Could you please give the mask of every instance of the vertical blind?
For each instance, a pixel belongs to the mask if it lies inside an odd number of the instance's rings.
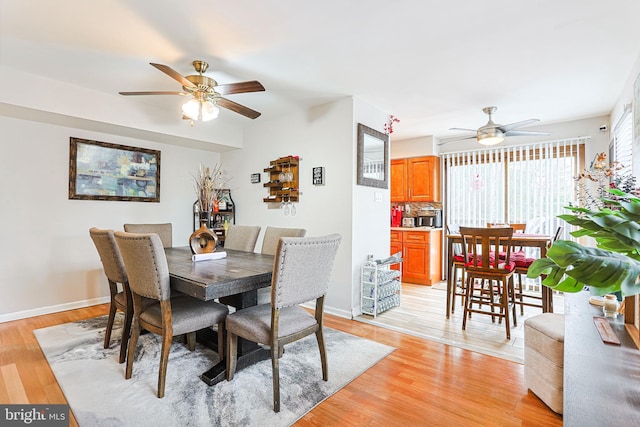
[[[611,161],[618,161],[623,168],[614,171],[615,177],[618,181],[631,176],[633,168],[632,161],[633,157],[632,152],[632,130],[633,126],[632,121],[631,106],[629,103],[625,108],[621,116],[618,120],[613,130]]]
[[[556,216],[568,212],[563,208],[575,202],[575,178],[582,169],[584,162],[584,144],[587,137],[569,139],[519,146],[481,149],[472,151],[443,154],[445,176],[445,216],[447,225],[484,227],[488,223],[526,223],[526,232],[554,235],[558,226],[565,224]],[[569,236],[565,228],[563,238]]]

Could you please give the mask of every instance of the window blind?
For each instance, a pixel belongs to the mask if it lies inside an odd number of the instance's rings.
[[[526,232],[554,235],[557,227],[565,224],[556,216],[567,212],[565,206],[575,203],[576,185],[574,179],[584,167],[584,144],[587,137],[569,139],[518,146],[480,149],[471,151],[442,154],[445,173],[445,220],[448,225],[482,227],[489,223],[527,223]],[[561,238],[569,238],[566,227]]]
[[[612,148],[610,156],[612,161],[619,162],[620,169],[616,169],[614,173],[614,182],[621,183],[627,178],[631,178],[633,169],[632,140],[632,132],[633,126],[632,121],[631,106],[629,103],[625,108],[622,114],[612,132]]]

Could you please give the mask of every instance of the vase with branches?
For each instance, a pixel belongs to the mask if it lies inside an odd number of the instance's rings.
[[[220,192],[229,180],[224,175],[221,164],[216,164],[212,167],[206,167],[201,164],[197,173],[192,175],[194,182],[194,187],[197,197],[197,206],[202,218],[203,214],[210,214],[214,205],[217,201]]]

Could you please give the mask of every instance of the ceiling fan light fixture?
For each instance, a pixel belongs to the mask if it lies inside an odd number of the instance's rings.
[[[182,110],[185,116],[189,117],[190,119],[203,122],[212,120],[218,117],[219,109],[214,103],[208,100],[203,101],[195,98],[193,98],[182,105]]]
[[[504,133],[498,129],[494,128],[493,129],[485,129],[481,132],[479,131],[477,135],[477,140],[480,144],[489,146],[498,144],[504,141],[505,137]]]

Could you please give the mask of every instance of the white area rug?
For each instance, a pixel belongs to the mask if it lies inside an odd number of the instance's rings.
[[[209,388],[198,376],[219,361],[217,354],[198,344],[195,352],[189,352],[184,345],[176,341],[172,345],[168,367],[165,398],[160,399],[156,397],[161,342],[154,334],[141,335],[131,380],[124,379],[125,364],[117,363],[122,316],[117,316],[110,348],[103,349],[103,344],[106,316],[60,325],[33,331],[80,426],[86,427],[107,426],[290,426],[311,409],[392,352],[394,348],[327,328],[325,334],[329,367],[329,382],[322,381],[319,351],[314,335],[288,345],[280,362],[281,390],[281,413],[273,413],[271,362],[267,359],[235,374],[233,382],[224,381]]]

